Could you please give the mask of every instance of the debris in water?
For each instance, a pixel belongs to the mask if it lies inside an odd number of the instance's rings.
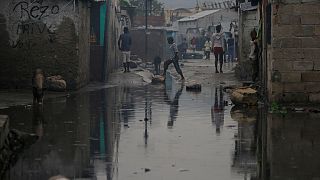
[[[148,168],[145,168],[144,171],[146,172],[150,172],[152,170]]]
[[[304,108],[293,108],[293,111],[297,112],[301,112],[305,110]]]
[[[179,169],[179,172],[186,172],[191,170],[183,169]]]

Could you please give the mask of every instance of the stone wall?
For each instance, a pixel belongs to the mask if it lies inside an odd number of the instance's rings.
[[[0,3],[0,34],[0,84],[1,88],[15,88],[30,87],[32,74],[35,68],[42,68],[47,76],[60,74],[67,80],[68,88],[73,89],[81,86],[88,82],[88,65],[90,52],[89,49],[89,10],[86,1],[79,1],[75,4],[70,1],[64,0],[51,1],[47,0],[2,0]]]
[[[274,101],[291,102],[307,102],[320,103],[320,28],[320,4],[319,0],[297,1],[282,0],[272,5],[272,33],[271,56],[269,60],[271,66],[269,70],[270,94],[270,99]]]

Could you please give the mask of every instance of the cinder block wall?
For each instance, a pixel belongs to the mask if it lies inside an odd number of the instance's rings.
[[[320,103],[320,9],[320,1],[316,0],[299,0],[295,1],[287,0],[283,0],[278,3],[273,3],[272,8],[272,37],[271,58],[267,59],[271,62],[271,66],[269,69],[269,80],[271,87],[270,97],[272,101],[293,102],[299,102],[303,103],[308,102]],[[281,75],[277,80],[271,80],[275,77]]]
[[[31,79],[33,70],[38,67],[43,69],[46,75],[61,75],[65,78],[69,89],[75,89],[87,83],[89,78],[89,57],[90,53],[89,49],[90,19],[89,21],[90,10],[87,6],[87,1],[78,1],[74,4],[66,0],[58,0],[54,1],[46,0],[29,1],[23,0],[0,0],[0,62],[1,66],[0,71],[0,88],[23,88],[31,86]]]

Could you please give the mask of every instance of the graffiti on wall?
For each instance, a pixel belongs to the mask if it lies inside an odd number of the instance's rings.
[[[10,11],[11,17],[14,23],[12,25],[11,29],[11,33],[14,33],[15,39],[10,40],[10,46],[13,48],[22,48],[29,49],[36,45],[37,41],[32,37],[35,35],[40,35],[45,33],[48,43],[54,43],[56,39],[56,26],[54,20],[49,20],[58,16],[61,11],[59,4],[55,4],[54,1],[44,0],[20,0],[22,1],[12,2]]]
[[[59,5],[45,5],[43,4],[43,0],[41,0],[30,2],[24,1],[22,1],[16,4],[13,9],[12,11],[15,13],[17,13],[20,15],[20,19],[22,19],[26,17],[29,19],[38,20],[40,20],[51,15],[53,15],[58,14],[60,9]]]

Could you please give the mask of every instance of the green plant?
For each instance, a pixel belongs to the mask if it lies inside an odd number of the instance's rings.
[[[270,112],[273,113],[285,114],[287,113],[287,109],[285,107],[281,107],[281,106],[280,104],[276,102],[272,102],[270,108]]]

